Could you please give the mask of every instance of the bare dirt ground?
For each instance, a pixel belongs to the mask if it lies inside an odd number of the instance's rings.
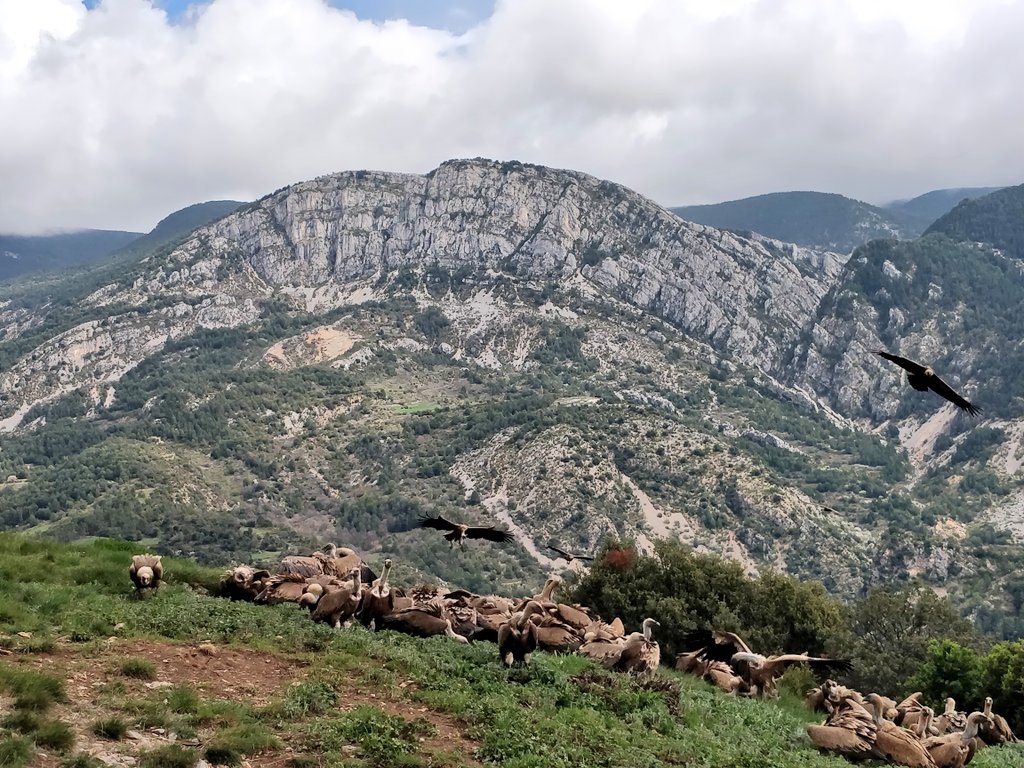
[[[117,716],[130,722],[131,718],[113,708],[109,692],[112,683],[122,683],[124,700],[159,697],[164,689],[191,686],[202,699],[225,699],[262,707],[284,696],[289,685],[305,678],[311,668],[309,662],[231,646],[111,638],[100,646],[61,645],[54,652],[3,657],[5,662],[36,669],[66,680],[67,700],[55,714],[72,726],[76,736],[74,752],[88,752],[111,766],[135,767],[140,752],[174,742],[200,750],[211,734],[201,731],[196,738],[181,738],[160,728],[144,729],[133,723],[126,739],[114,742],[94,735],[90,727],[98,720]],[[434,726],[435,733],[420,739],[420,755],[446,754],[469,766],[481,765],[472,756],[476,743],[464,735],[465,725],[453,718],[402,698],[414,689],[413,681],[403,681],[394,692],[375,691],[358,684],[346,689],[338,702],[339,711],[348,711],[359,705],[370,705],[408,720],[424,718]],[[283,768],[293,756],[305,753],[296,735],[285,731],[276,733],[286,746],[283,751],[247,757],[242,768]],[[127,657],[147,658],[156,668],[155,680],[145,681],[123,676],[119,664]],[[32,765],[42,768],[56,768],[66,756],[39,749]],[[352,746],[351,757],[358,753]]]

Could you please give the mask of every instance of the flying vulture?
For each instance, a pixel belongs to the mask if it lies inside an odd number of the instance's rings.
[[[930,389],[942,397],[973,416],[978,415],[981,409],[969,402],[955,391],[938,376],[930,366],[926,366],[903,357],[880,350],[875,353],[908,371],[908,382],[916,391],[925,391]]]
[[[561,558],[566,560],[568,564],[571,563],[575,560],[583,560],[592,561],[596,558],[592,556],[579,555],[571,553],[557,547],[548,544],[546,548],[547,548],[558,553]]]
[[[463,548],[465,539],[470,538],[478,538],[500,543],[510,543],[514,541],[513,535],[506,531],[497,530],[494,526],[482,527],[451,522],[439,514],[437,517],[421,516],[419,523],[420,527],[436,529],[446,531],[444,538],[449,541],[452,548],[457,543]]]

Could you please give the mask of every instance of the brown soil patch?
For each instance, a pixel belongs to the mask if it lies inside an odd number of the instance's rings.
[[[132,737],[115,743],[92,734],[91,725],[101,718],[116,716],[130,722],[132,718],[110,707],[108,689],[113,682],[124,686],[123,700],[158,699],[166,689],[177,686],[194,688],[202,699],[226,699],[260,707],[282,698],[291,683],[304,679],[311,663],[242,648],[207,644],[178,644],[161,641],[111,638],[100,646],[61,645],[51,653],[4,656],[5,663],[36,669],[64,679],[68,700],[55,715],[71,724],[76,734],[75,752],[84,751],[96,756],[111,766],[130,768],[136,765],[139,752],[177,741],[176,735],[157,728],[144,730],[134,723]],[[348,711],[360,705],[375,706],[388,714],[408,719],[422,718],[430,722],[437,732],[420,740],[420,752],[424,755],[441,754],[453,755],[465,766],[482,765],[471,757],[477,744],[465,736],[460,721],[403,698],[416,690],[413,681],[405,681],[388,691],[377,690],[353,680],[339,704],[340,711]],[[282,768],[292,758],[305,752],[296,736],[286,731],[276,733],[286,746],[278,753],[248,756],[242,768]],[[120,671],[121,662],[128,657],[144,658],[156,667],[156,679],[149,681],[127,678]],[[66,756],[37,749],[33,767],[56,768]],[[211,734],[201,732],[197,739],[181,739],[182,744],[199,749]],[[0,702],[0,714],[9,710],[8,702]],[[358,754],[353,746],[351,756]]]

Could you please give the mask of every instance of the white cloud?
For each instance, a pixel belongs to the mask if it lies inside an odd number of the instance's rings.
[[[666,204],[708,202],[785,189],[835,191],[873,201],[951,186],[1024,182],[1024,154],[1019,151],[1024,102],[1018,97],[1024,57],[1016,32],[1024,27],[1024,3],[1001,0],[655,0],[504,0],[489,19],[461,36],[400,21],[373,24],[319,0],[215,0],[173,23],[147,0],[107,0],[90,12],[77,0],[0,0],[0,232],[86,226],[147,230],[164,214],[195,201],[228,197],[251,199],[291,182],[350,167],[425,172],[447,158],[479,155],[570,167],[622,182]]]

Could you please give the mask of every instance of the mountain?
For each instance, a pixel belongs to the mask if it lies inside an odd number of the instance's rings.
[[[985,630],[1018,637],[1024,524],[1015,370],[1021,365],[1012,263],[987,248],[934,235],[910,242],[878,241],[847,256],[687,222],[628,189],[580,173],[514,163],[459,159],[422,176],[361,171],[334,174],[278,190],[123,268],[47,288],[31,301],[9,293],[0,300],[0,526],[66,539],[114,533],[210,562],[259,559],[330,540],[401,561],[408,572],[481,591],[538,588],[552,566],[548,542],[591,551],[609,536],[634,538],[647,551],[658,536],[737,559],[749,573],[768,568],[822,581],[833,593],[851,598],[874,584],[915,578],[944,591]],[[983,408],[983,419],[970,420],[930,394],[911,391],[900,371],[871,353],[882,347],[929,362]],[[415,522],[425,512],[512,530],[514,546],[474,541],[457,550]]]
[[[154,249],[173,241],[199,227],[223,217],[245,204],[239,201],[219,200],[190,205],[165,217],[149,232],[131,243],[130,250],[139,253]]]
[[[35,273],[81,267],[110,260],[119,262],[134,255],[147,253],[227,214],[245,203],[225,200],[195,204],[174,212],[163,219],[148,233],[96,230],[84,230],[78,232],[39,236],[0,235],[0,280]]]
[[[1000,187],[966,187],[935,190],[918,196],[908,200],[896,201],[881,207],[893,211],[897,211],[913,217],[920,223],[922,227],[926,227],[940,217],[947,213],[963,200],[970,200],[990,194],[1002,188]]]
[[[963,201],[948,213],[933,223],[928,229],[929,233],[942,233],[956,240],[985,243],[999,249],[1006,255],[1015,259],[1024,259],[1024,184],[1003,189],[976,199]]]
[[[757,232],[769,237],[809,247],[848,253],[861,244],[876,238],[908,238],[917,236],[928,223],[920,224],[902,212],[880,208],[836,194],[813,192],[786,192],[762,195],[718,204],[676,207],[668,209],[684,219],[730,230]]]
[[[84,230],[75,232],[36,236],[0,235],[0,281],[33,272],[60,269],[99,261],[137,239],[141,233],[106,230]]]

